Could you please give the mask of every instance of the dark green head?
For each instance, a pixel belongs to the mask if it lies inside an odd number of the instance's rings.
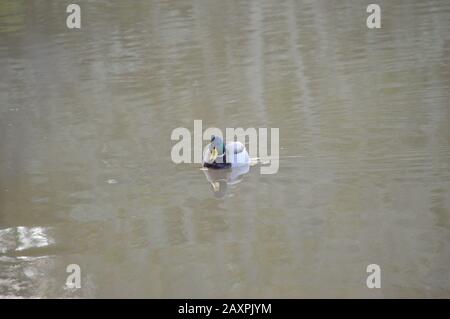
[[[225,146],[223,141],[221,137],[219,136],[212,135],[211,138],[211,143],[209,147],[211,153],[212,155],[215,150],[217,151],[217,155],[221,156],[224,152],[225,150]]]

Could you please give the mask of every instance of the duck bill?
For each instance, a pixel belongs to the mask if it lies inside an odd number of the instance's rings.
[[[218,152],[217,149],[213,149],[211,152],[210,158],[210,162],[212,162],[216,160],[218,156]]]

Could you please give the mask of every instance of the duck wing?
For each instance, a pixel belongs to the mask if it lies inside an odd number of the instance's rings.
[[[238,154],[244,151],[245,150],[245,146],[240,142],[236,141],[238,142],[230,142],[226,144],[227,152],[230,154]]]

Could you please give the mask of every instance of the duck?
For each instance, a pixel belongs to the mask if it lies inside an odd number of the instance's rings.
[[[245,166],[250,164],[250,158],[248,153],[244,145],[240,142],[236,141],[225,143],[220,136],[212,135],[211,138],[210,143],[205,149],[203,156],[203,167],[215,169],[231,168]]]

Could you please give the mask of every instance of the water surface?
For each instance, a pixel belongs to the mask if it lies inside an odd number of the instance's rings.
[[[66,3],[54,0],[37,1],[1,0],[0,9],[0,297],[362,297],[373,298],[450,297],[450,3],[446,1],[378,1],[382,9],[382,29],[366,29],[366,4],[359,1],[172,1],[78,1],[82,10],[82,30],[66,29]],[[280,170],[275,175],[261,175],[257,165],[218,197],[198,164],[174,164],[170,159],[172,130],[180,126],[193,130],[194,119],[203,119],[203,127],[278,127],[280,131]],[[82,271],[82,289],[65,289],[66,265],[79,264]],[[382,270],[382,289],[366,288],[366,265],[378,263]]]

